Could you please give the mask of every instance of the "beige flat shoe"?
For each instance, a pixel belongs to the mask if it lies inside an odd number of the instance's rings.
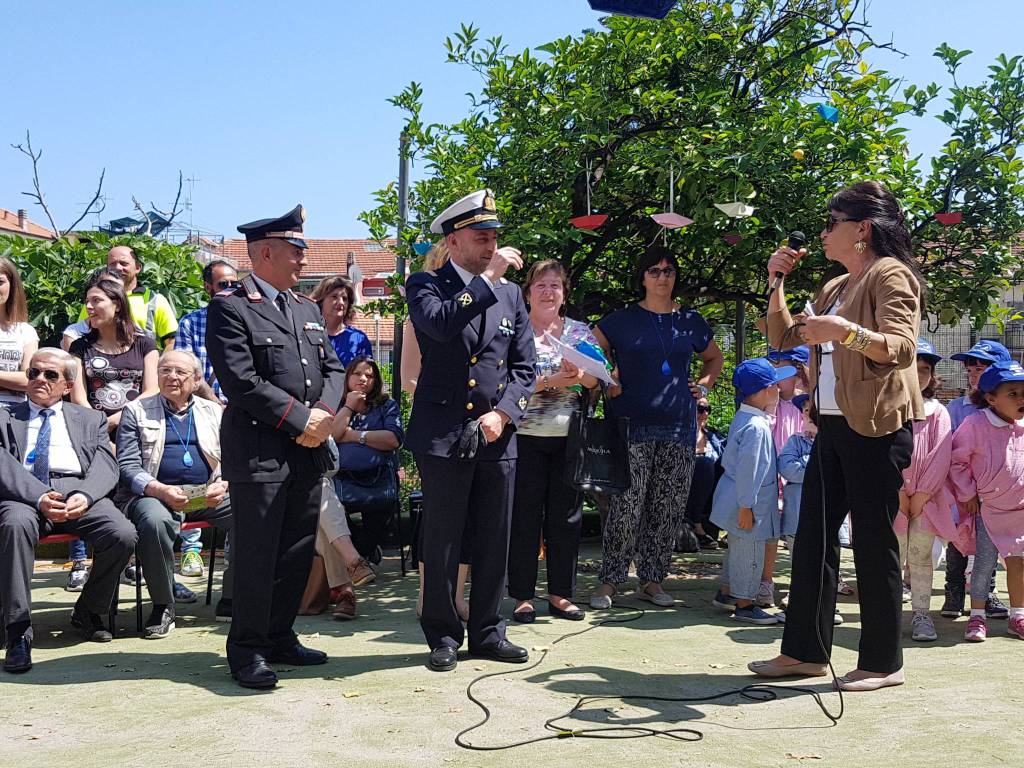
[[[871,673],[871,677],[859,679],[852,677],[859,669],[838,678],[836,685],[841,691],[849,692],[871,691],[886,687],[903,685],[905,681],[905,675],[902,669],[886,675]]]
[[[814,663],[800,662],[793,664],[780,664],[770,660],[751,661],[747,666],[748,670],[760,676],[771,678],[778,678],[790,676],[801,676],[818,677],[827,675],[827,665]]]

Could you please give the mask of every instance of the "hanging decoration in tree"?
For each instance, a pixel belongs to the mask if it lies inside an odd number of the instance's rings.
[[[674,212],[674,167],[670,167],[669,202],[669,208],[667,212],[652,214],[651,217],[656,223],[662,226],[665,230],[681,228],[693,223],[692,219],[681,215]]]
[[[586,193],[587,211],[587,215],[574,217],[570,219],[570,223],[577,228],[584,230],[595,230],[604,224],[608,220],[608,215],[604,214],[591,214],[591,161],[588,159],[587,166]]]
[[[825,104],[818,104],[815,108],[820,117],[833,124],[838,123],[840,111],[837,107]]]
[[[752,206],[738,201],[739,169],[739,165],[744,155],[739,155],[731,159],[736,159],[737,169],[737,177],[734,186],[733,202],[725,203],[714,203],[715,207],[731,218],[746,218],[751,216],[756,209]]]
[[[587,0],[592,10],[616,14],[633,16],[643,18],[664,19],[675,5],[677,0]]]
[[[736,245],[745,239],[742,235],[734,233],[729,234],[723,235],[723,239],[731,246]]]
[[[934,214],[934,218],[940,222],[944,226],[956,225],[962,223],[963,217],[962,212],[946,212],[942,213],[938,213]]]
[[[434,245],[428,241],[419,241],[414,243],[412,247],[416,254],[420,256],[425,256]]]

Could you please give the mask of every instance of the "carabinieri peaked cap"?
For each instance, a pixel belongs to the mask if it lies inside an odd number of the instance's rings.
[[[482,189],[465,196],[451,205],[435,218],[430,227],[431,233],[446,235],[465,228],[476,229],[493,229],[502,227],[497,215],[494,194],[490,189]]]
[[[304,249],[308,248],[303,232],[303,224],[306,219],[304,207],[300,203],[289,212],[277,218],[265,218],[237,226],[237,230],[244,235],[247,242],[251,242],[266,239],[282,239],[291,244]]]

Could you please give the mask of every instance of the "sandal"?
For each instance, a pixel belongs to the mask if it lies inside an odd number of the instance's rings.
[[[613,597],[618,594],[618,589],[614,584],[608,583],[604,583],[601,587],[609,587],[613,590],[610,595],[599,594],[597,593],[593,594],[590,599],[590,607],[597,610],[608,609],[613,605]]]
[[[656,582],[646,582],[641,584],[641,589],[637,591],[636,596],[640,599],[651,603],[660,607],[672,607],[675,603],[674,598],[664,590],[652,593],[648,591],[648,587]]]

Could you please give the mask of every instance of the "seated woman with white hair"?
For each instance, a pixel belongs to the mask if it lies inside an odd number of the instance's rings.
[[[230,530],[232,522],[227,483],[221,479],[220,404],[193,396],[203,372],[200,362],[191,351],[173,349],[162,354],[157,367],[159,394],[137,399],[124,406],[117,435],[116,451],[121,483],[116,500],[138,531],[138,547],[154,609],[145,625],[146,639],[164,638],[174,629],[175,616],[173,591],[174,543],[183,522],[206,521],[223,530]],[[221,599],[216,610],[217,620],[231,620],[232,568],[228,565],[224,574]]]

